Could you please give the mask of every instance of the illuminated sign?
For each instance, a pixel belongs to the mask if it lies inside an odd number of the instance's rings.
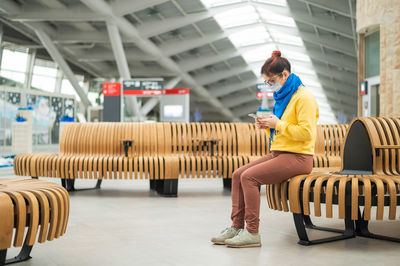
[[[163,89],[164,83],[163,79],[157,78],[159,79],[139,79],[123,80],[122,84],[123,90],[123,94],[126,95],[142,95],[146,96],[161,95],[163,94]]]
[[[120,96],[121,94],[121,84],[118,82],[105,82],[107,83],[103,83],[103,95],[106,96]]]

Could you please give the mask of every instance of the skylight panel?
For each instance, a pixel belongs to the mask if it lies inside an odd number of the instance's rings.
[[[281,34],[274,34],[273,37],[276,42],[284,44],[288,44],[300,46],[303,46],[303,42],[301,38],[299,37],[286,34],[279,33]]]
[[[235,33],[229,36],[230,39],[235,46],[238,47],[246,46],[261,43],[270,42],[271,40],[268,35],[266,29],[262,26],[257,26],[252,28]]]
[[[229,9],[215,15],[215,19],[222,29],[227,29],[244,26],[238,33],[236,30],[228,36],[235,47],[239,49],[243,48],[242,56],[254,73],[259,78],[259,82],[263,82],[260,72],[263,62],[271,56],[272,51],[276,50],[280,50],[283,57],[285,57],[292,63],[292,72],[298,74],[306,87],[310,87],[320,106],[321,113],[319,123],[337,123],[334,113],[331,108],[305,48],[294,20],[291,16],[285,0],[201,0],[205,6],[211,9],[216,6],[231,5]],[[240,8],[232,8],[235,3],[241,3]]]
[[[316,79],[312,79],[307,77],[302,76],[304,77],[300,77],[300,78],[305,86],[305,87],[310,86],[320,86],[320,84]]]
[[[243,57],[245,61],[250,62],[256,62],[268,59],[270,56],[270,54],[267,54],[267,51],[271,51],[277,48],[276,47],[276,46],[272,44],[266,44],[246,52],[242,54],[242,58]],[[258,70],[257,70],[258,72],[260,71]],[[261,64],[260,67],[261,69]]]
[[[282,55],[286,57],[290,60],[291,59],[297,61],[307,62],[311,63],[311,61],[308,55],[307,54],[303,54],[296,52],[292,51],[289,49],[282,49]],[[279,45],[278,46],[279,48]]]
[[[254,2],[263,3],[274,5],[283,6],[287,6],[286,0],[253,0]]]
[[[292,27],[296,27],[296,25],[294,19],[291,17],[281,15],[269,10],[270,9],[266,8],[259,7],[258,10],[262,20],[268,22],[270,22],[274,24],[288,26]]]
[[[208,8],[213,7],[224,5],[238,3],[243,2],[243,0],[202,0],[203,4]]]
[[[242,25],[252,24],[253,23],[259,22],[259,17],[255,10],[254,6],[249,5],[249,6],[242,7],[229,10],[216,15],[215,16],[216,21],[219,23],[222,28],[235,27]]]
[[[314,70],[310,68],[301,66],[296,66],[296,64],[292,66],[293,73],[294,72],[303,73],[313,75],[315,74]]]

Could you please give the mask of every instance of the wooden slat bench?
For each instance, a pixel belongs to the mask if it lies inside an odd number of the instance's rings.
[[[373,219],[372,209],[376,208],[375,220],[382,220],[386,211],[384,207],[388,206],[387,219],[392,220],[396,219],[396,212],[400,197],[399,190],[400,186],[400,120],[396,118],[371,118],[361,117],[353,120],[346,135],[344,147],[342,153],[342,166],[340,171],[334,172],[329,171],[312,173],[291,178],[286,185],[289,189],[289,209],[293,214],[296,228],[300,240],[299,244],[308,245],[322,243],[359,236],[399,242],[398,238],[373,234],[369,232],[368,225],[369,220]],[[313,202],[314,216],[321,216],[321,204],[325,204],[327,218],[333,218],[333,205],[338,205],[338,218],[345,220],[345,230],[339,230],[314,226],[309,216],[312,209],[309,205]],[[315,229],[339,233],[341,235],[332,237],[314,240],[310,240],[307,235],[306,228]]]
[[[66,231],[69,214],[69,199],[68,192],[62,187],[54,183],[33,179],[0,179],[0,265],[23,261],[30,259],[30,253],[37,236],[38,243],[50,241],[63,235]],[[22,247],[21,252],[15,258],[6,260],[7,249],[12,245],[15,247]],[[29,228],[25,234],[25,227]]]
[[[217,177],[223,179],[224,187],[230,188],[232,174],[236,169],[265,155],[269,152],[268,145],[268,131],[257,129],[254,124],[242,123],[95,123],[78,124],[73,123],[66,126],[63,132],[60,143],[60,153],[41,153],[23,154],[16,157],[14,161],[14,170],[17,175],[37,177],[56,177],[61,178],[63,185],[69,190],[74,190],[75,179],[93,179],[98,181],[95,188],[99,188],[103,179],[150,179],[150,189],[158,190],[159,194],[176,196],[177,190],[178,178],[206,178]],[[318,131],[321,140],[317,146],[320,151],[314,163],[320,165],[337,166],[340,161],[336,159],[341,142],[334,137],[343,135],[342,127],[321,126]],[[333,146],[327,149],[329,145]]]
[[[73,190],[75,179],[81,178],[98,180],[96,187],[100,187],[101,179],[149,179],[151,188],[166,196],[177,196],[177,181],[179,177],[218,177],[223,178],[225,186],[230,186],[230,179],[234,170],[253,159],[266,154],[268,150],[265,144],[268,136],[264,130],[258,130],[251,124],[217,123],[90,123],[85,124],[73,123],[66,126],[63,132],[60,143],[60,153],[35,153],[18,155],[14,161],[14,170],[17,175],[37,177],[59,177],[68,190]]]
[[[348,124],[343,124],[341,125],[317,125],[317,132],[315,148],[315,154],[313,157],[313,173],[332,171],[339,171],[341,167],[341,152],[343,148],[346,133],[348,128]],[[268,205],[271,209],[288,212],[289,211],[288,198],[288,185],[289,180],[286,180],[280,183],[268,185],[266,187]]]

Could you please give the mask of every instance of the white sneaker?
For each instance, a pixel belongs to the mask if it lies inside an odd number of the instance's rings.
[[[229,247],[237,248],[256,247],[260,247],[261,245],[261,239],[259,234],[258,233],[254,234],[247,231],[247,229],[243,229],[245,230],[240,230],[240,231],[235,237],[225,240],[225,244]]]
[[[214,236],[211,240],[214,244],[223,245],[225,244],[224,241],[231,238],[235,237],[239,232],[240,230],[233,227],[229,227],[225,229],[224,229],[219,236],[215,237]]]

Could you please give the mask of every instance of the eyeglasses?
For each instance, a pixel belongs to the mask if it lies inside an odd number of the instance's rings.
[[[282,73],[280,73],[275,75],[271,78],[271,79],[267,81],[266,79],[264,82],[265,84],[271,86],[276,83],[275,78],[275,77],[280,76],[278,77],[282,77]]]

